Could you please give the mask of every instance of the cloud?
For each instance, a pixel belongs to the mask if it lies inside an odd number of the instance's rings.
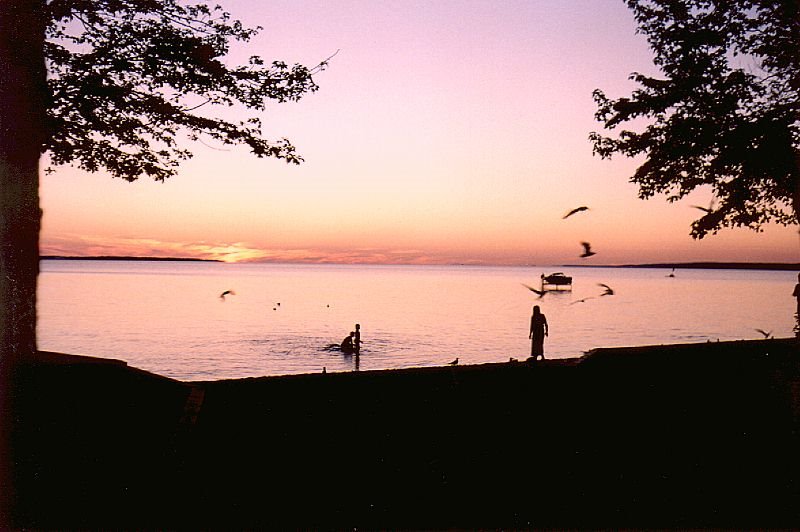
[[[230,262],[241,262],[263,259],[267,254],[262,250],[249,246],[245,243],[195,242],[188,243],[164,241],[156,239],[142,238],[108,237],[81,235],[64,235],[60,236],[43,238],[40,247],[40,254],[45,255],[93,256],[130,256],[194,258]]]
[[[192,258],[230,262],[281,262],[319,264],[448,264],[459,261],[445,257],[428,255],[423,250],[413,249],[394,250],[381,248],[335,249],[313,249],[305,248],[283,249],[265,249],[247,242],[178,242],[147,238],[121,237],[108,237],[85,235],[65,234],[57,236],[49,236],[42,239],[40,249],[41,255],[168,257]]]

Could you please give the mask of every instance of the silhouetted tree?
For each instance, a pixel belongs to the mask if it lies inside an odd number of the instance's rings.
[[[324,62],[311,69],[276,61],[268,64],[258,56],[252,56],[244,66],[229,66],[223,61],[232,41],[248,41],[259,29],[248,29],[222,9],[202,2],[189,4],[175,0],[5,0],[0,3],[0,181],[2,185],[0,276],[2,355],[35,352],[35,304],[40,214],[38,195],[38,155],[48,153],[50,165],[72,164],[88,171],[106,170],[113,176],[132,181],[144,175],[161,181],[175,173],[180,160],[192,156],[180,136],[196,141],[203,136],[223,144],[245,144],[257,157],[277,157],[293,164],[302,161],[287,138],[268,142],[262,135],[260,120],[256,116],[237,122],[213,116],[214,107],[236,105],[261,112],[268,101],[286,102],[318,89],[311,76],[325,66]],[[45,79],[45,60],[49,77]]]
[[[38,191],[38,161],[46,133],[46,104],[45,65],[43,55],[45,23],[41,10],[36,9],[37,2],[30,0],[9,0],[0,3],[0,188],[0,297],[2,301],[0,307],[0,363],[4,362],[8,353],[32,352],[35,348],[35,313],[36,279],[38,272],[38,237],[40,222],[40,213]]]
[[[258,117],[233,122],[213,115],[214,106],[240,106],[262,112],[267,101],[288,102],[318,89],[311,76],[324,67],[325,61],[313,68],[276,61],[269,64],[253,55],[244,66],[228,66],[223,60],[232,41],[247,41],[257,32],[232,19],[228,13],[201,0],[192,4],[171,0],[1,0],[0,7],[0,415],[0,529],[11,497],[7,473],[10,399],[10,368],[17,360],[36,351],[36,283],[39,270],[38,241],[41,217],[38,192],[39,156],[48,152],[51,165],[71,164],[88,171],[106,170],[113,176],[132,181],[144,175],[161,181],[175,173],[180,160],[192,156],[179,137],[197,140],[203,136],[224,144],[244,144],[258,157],[276,157],[295,164],[301,161],[288,139],[264,140]]]
[[[38,237],[41,218],[38,191],[38,162],[45,135],[45,112],[46,92],[43,50],[45,23],[38,0],[3,0],[0,4],[0,487],[0,529],[10,528],[10,509],[14,496],[12,463],[10,455],[12,426],[10,422],[14,396],[10,377],[16,355],[30,354],[35,350],[36,282],[38,271]]]
[[[639,32],[646,34],[661,76],[653,77],[634,72],[630,77],[640,85],[630,96],[610,100],[600,89],[593,92],[598,107],[596,117],[608,131],[628,122],[648,124],[638,131],[620,131],[616,138],[590,133],[595,153],[606,159],[617,153],[632,157],[644,155],[645,159],[630,180],[638,185],[640,199],[666,193],[668,201],[676,201],[702,185],[710,186],[716,200],[706,214],[692,224],[691,235],[697,239],[726,227],[742,226],[757,230],[769,220],[786,225],[800,222],[800,32],[800,2],[788,0],[626,0],[628,7],[634,12]]]

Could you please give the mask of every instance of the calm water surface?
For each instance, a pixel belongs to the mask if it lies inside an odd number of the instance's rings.
[[[760,338],[757,327],[783,338],[792,334],[795,301],[791,294],[798,274],[789,272],[714,270],[677,270],[675,279],[667,277],[669,270],[563,267],[355,266],[96,261],[43,261],[39,285],[39,349],[122,359],[134,366],[185,381],[316,372],[326,367],[328,372],[442,365],[458,356],[461,363],[503,362],[512,357],[524,360],[529,352],[528,328],[532,305],[539,303],[551,326],[544,353],[550,358],[576,357],[595,347]],[[538,286],[540,274],[562,271],[574,278],[573,292],[551,293],[540,300],[520,283]],[[360,358],[324,350],[325,346],[340,342],[357,323],[361,323],[363,345]],[[605,282],[615,290],[614,296],[598,297],[604,290],[596,284]],[[236,292],[222,301],[218,296],[227,289]]]

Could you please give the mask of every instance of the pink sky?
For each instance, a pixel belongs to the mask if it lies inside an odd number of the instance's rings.
[[[598,253],[586,263],[603,264],[667,261],[800,261],[797,228],[767,227],[763,233],[731,229],[697,242],[688,237],[689,225],[699,212],[690,204],[709,204],[709,191],[699,191],[683,201],[668,206],[663,197],[641,202],[629,180],[637,161],[620,159],[609,162],[592,156],[587,134],[600,128],[593,118],[592,89],[601,88],[614,97],[631,92],[628,76],[631,71],[653,72],[649,52],[622,0],[554,2],[534,1],[271,1],[224,0],[223,5],[246,24],[266,28],[252,41],[233,52],[238,59],[253,55],[312,65],[339,50],[328,69],[316,77],[320,91],[295,104],[272,105],[263,117],[270,138],[289,137],[307,162],[298,167],[250,156],[245,149],[193,144],[194,158],[181,166],[180,174],[163,184],[142,180],[130,183],[65,167],[42,177],[43,219],[42,254],[179,256],[222,259],[306,262],[550,264],[577,263],[581,240],[591,241]],[[577,205],[589,205],[591,210],[563,221],[560,216]]]

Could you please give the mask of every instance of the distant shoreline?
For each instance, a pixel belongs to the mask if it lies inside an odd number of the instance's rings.
[[[629,268],[662,269],[716,269],[741,270],[800,271],[800,263],[728,262],[675,262],[673,263],[661,263],[612,265],[576,264],[552,265],[520,265],[511,267],[529,268],[534,267],[550,267],[569,268],[573,267],[588,268]],[[128,256],[71,256],[45,255],[40,257],[41,260],[90,261],[181,262],[193,262],[224,263],[221,260],[179,257],[150,257]],[[503,267],[507,265],[481,264],[442,264],[436,266],[448,266]],[[400,265],[417,266],[413,264],[362,264],[366,266],[396,266]],[[289,262],[284,263],[270,262],[264,262],[264,264],[307,264],[318,265],[317,263]],[[339,265],[334,262],[330,265]],[[351,264],[357,266],[360,264]]]
[[[605,265],[564,265],[564,267],[631,268],[670,269],[717,269],[740,270],[763,270],[786,271],[800,271],[800,263],[767,263],[755,262],[751,263],[747,262],[689,262],[687,263],[668,263],[636,264],[611,266]]]
[[[40,260],[64,260],[73,261],[77,260],[98,261],[148,261],[171,262],[223,262],[219,260],[193,258],[171,257],[147,257],[125,256],[41,256]]]

